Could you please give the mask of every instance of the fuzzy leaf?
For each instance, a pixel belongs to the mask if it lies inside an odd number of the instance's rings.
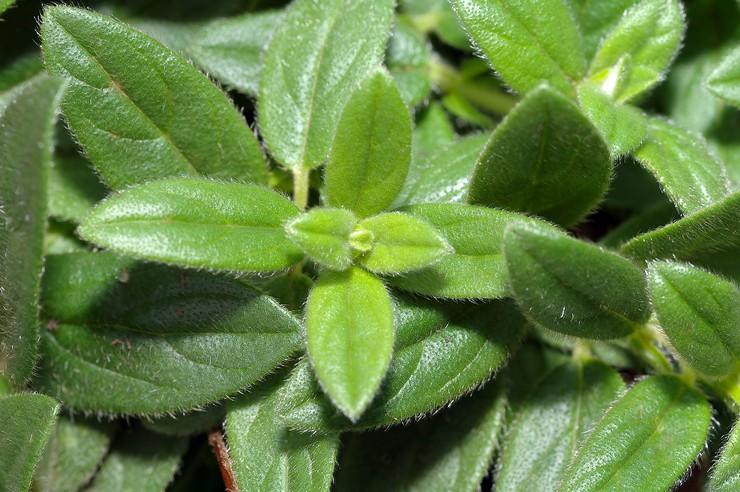
[[[707,77],[705,82],[707,89],[717,96],[730,103],[740,108],[740,46],[736,46],[733,50],[727,53]]]
[[[171,436],[178,436],[189,437],[195,434],[199,434],[207,432],[214,428],[223,426],[226,415],[226,406],[222,401],[204,408],[199,408],[195,410],[178,413],[171,413],[167,415],[156,417],[149,417],[145,420],[141,421],[142,426],[156,433]]]
[[[736,422],[717,460],[714,464],[710,472],[708,482],[705,490],[708,492],[732,492],[736,490],[740,487],[740,425]]]
[[[15,387],[22,387],[31,376],[38,354],[38,310],[39,284],[43,266],[43,251],[47,209],[47,179],[53,144],[53,128],[63,84],[42,74],[20,87],[14,98],[0,115],[0,168],[2,175],[0,182],[0,371]]]
[[[355,88],[371,69],[381,63],[393,18],[394,1],[390,0],[298,0],[292,4],[273,36],[264,57],[258,108],[260,127],[270,152],[282,164],[290,168],[312,168],[323,164],[327,157],[341,112]]]
[[[60,406],[55,400],[46,396],[37,394],[17,394],[0,397],[0,471],[0,490],[7,491],[25,491],[30,490],[33,473],[45,446],[49,440]]]
[[[352,420],[357,420],[373,399],[388,368],[392,354],[394,339],[393,309],[390,297],[381,281],[374,275],[354,266],[345,272],[325,272],[320,276],[309,297],[306,312],[306,329],[307,349],[317,376],[327,394],[338,408]]]
[[[331,206],[349,208],[360,217],[366,217],[383,211],[391,205],[401,190],[408,174],[411,156],[412,126],[410,115],[390,75],[383,71],[376,71],[363,81],[350,98],[341,116],[325,173],[326,199]]]
[[[190,267],[242,271],[265,271],[278,270],[291,266],[302,259],[303,253],[286,235],[284,224],[299,215],[299,209],[285,197],[270,189],[251,184],[225,183],[196,178],[169,178],[131,188],[102,202],[84,220],[77,232],[85,239],[118,252],[151,260]]]
[[[697,390],[687,386],[675,376],[654,376],[641,381],[616,402],[596,426],[576,455],[558,489],[563,492],[636,490],[649,491],[662,491],[669,490],[697,456],[704,446],[710,423],[710,407],[703,395]]]
[[[587,60],[591,60],[605,37],[620,20],[624,13],[639,0],[601,0],[594,2],[587,0],[565,0],[566,5],[570,8],[572,14],[577,23],[581,35],[584,54]]]
[[[428,96],[432,88],[432,79],[429,71],[430,57],[430,49],[423,34],[404,22],[398,20],[388,44],[385,63],[397,86],[402,98],[406,105],[412,108],[422,103]]]
[[[37,385],[75,409],[109,413],[148,414],[170,412],[202,406],[244,389],[271,372],[297,350],[299,343],[299,322],[273,300],[238,281],[205,273],[134,262],[103,253],[85,253],[49,257],[46,265],[43,302],[48,331],[43,338],[44,359]]]
[[[351,266],[353,261],[349,238],[355,227],[357,220],[350,211],[343,209],[316,208],[297,217],[286,225],[286,231],[291,240],[302,249],[305,254],[321,265],[334,270],[345,270]]]
[[[49,184],[48,188],[49,200],[49,215],[64,220],[79,223],[96,203],[104,198],[108,192],[88,166],[88,162],[82,156],[54,157],[49,170]]]
[[[264,183],[267,177],[265,163],[257,139],[223,93],[184,59],[148,36],[118,21],[87,10],[63,6],[46,8],[40,29],[47,71],[70,80],[62,105],[66,118],[86,153],[111,189],[121,189],[131,185],[169,176],[198,174]]]
[[[626,336],[633,332],[636,326],[647,321],[651,313],[643,272],[622,257],[554,230],[531,225],[515,224],[508,227],[504,240],[504,253],[511,290],[523,313],[536,324],[563,334],[593,339],[608,339]]]
[[[607,189],[611,173],[611,162],[608,149],[599,132],[571,101],[549,88],[542,87],[529,94],[506,118],[496,129],[481,155],[471,181],[468,199],[470,203],[503,208],[515,211],[534,213],[565,226],[578,222],[600,201]]]
[[[740,333],[737,329],[737,323],[740,318],[740,293],[735,285],[700,269],[684,264],[669,262],[654,262],[649,267],[648,276],[653,305],[663,330],[678,353],[698,372],[710,378],[720,378],[734,374],[740,365]]]
[[[585,62],[576,25],[564,2],[557,0],[546,0],[538,2],[536,8],[527,0],[451,0],[456,12],[472,40],[490,61],[493,67],[514,90],[523,93],[533,90],[543,82],[547,82],[556,89],[566,94],[573,94],[572,81],[580,79],[584,72]]]
[[[417,114],[415,125],[412,136],[412,162],[411,167],[406,185],[407,187],[412,184],[420,170],[429,167],[429,161],[436,158],[438,154],[453,143],[456,138],[454,127],[447,114],[439,102],[433,101],[428,106]]]

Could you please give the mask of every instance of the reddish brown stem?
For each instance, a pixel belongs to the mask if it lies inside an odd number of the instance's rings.
[[[220,429],[216,428],[209,432],[208,436],[208,440],[213,450],[218,462],[222,475],[226,492],[240,492],[234,478],[233,467],[223,435]]]

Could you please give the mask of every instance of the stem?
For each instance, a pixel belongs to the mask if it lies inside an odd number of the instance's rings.
[[[653,343],[654,337],[649,328],[645,326],[634,333],[630,339],[630,345],[642,359],[646,363],[655,370],[658,374],[673,374],[674,371],[672,366],[665,356]]]
[[[308,204],[310,169],[300,166],[293,169],[294,191],[293,198],[295,203],[300,209],[305,210]]]
[[[208,439],[209,443],[212,447],[220,468],[225,486],[226,492],[240,492],[234,478],[232,463],[221,430],[217,428],[212,430],[208,434]]]
[[[451,66],[439,60],[432,60],[429,67],[430,75],[434,83],[444,92],[456,92],[464,98],[475,105],[492,113],[503,116],[507,114],[515,106],[516,102],[515,98],[498,90],[496,90],[463,78],[457,70]]]
[[[580,362],[588,361],[588,360],[592,359],[591,343],[588,340],[578,339],[575,343],[572,355],[573,360]]]

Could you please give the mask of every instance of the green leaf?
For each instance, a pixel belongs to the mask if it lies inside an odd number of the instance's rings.
[[[0,456],[0,490],[7,491],[22,491],[30,489],[34,469],[51,434],[60,407],[58,403],[47,396],[35,394],[17,394],[8,396],[0,397]]]
[[[307,361],[299,363],[281,392],[279,409],[282,420],[288,427],[312,431],[358,430],[396,424],[434,410],[477,387],[505,364],[510,354],[519,344],[527,324],[514,305],[506,300],[474,305],[426,303],[396,296],[394,317],[397,335],[391,365],[378,394],[358,422],[354,423],[335,409],[329,400],[323,395]]]
[[[438,153],[454,142],[456,138],[455,130],[446,112],[438,101],[432,101],[426,108],[417,113],[416,122],[412,137],[412,162],[406,185],[410,185],[410,181],[416,179],[418,168],[425,169],[428,165],[428,161],[436,157]]]
[[[401,274],[428,266],[453,252],[451,246],[435,227],[424,221],[415,217],[400,213],[389,213],[378,215],[364,220],[357,225],[357,233],[368,232],[372,235],[372,247],[368,252],[358,257],[358,262],[370,271],[380,274]]]
[[[75,409],[108,413],[157,414],[196,408],[242,390],[264,377],[289,358],[300,345],[299,322],[273,300],[238,281],[203,272],[187,271],[118,258],[110,254],[83,253],[48,257],[46,265],[43,304],[48,327],[43,339],[44,357],[37,385]]]
[[[584,72],[585,64],[578,29],[565,3],[559,0],[539,1],[535,9],[529,0],[452,0],[453,7],[472,40],[488,59],[494,68],[513,89],[521,93],[527,93],[546,81],[563,94],[574,94],[572,82],[581,78]]]
[[[19,57],[4,66],[0,74],[0,113],[14,97],[19,89],[26,83],[44,70],[44,65],[38,53],[31,53]]]
[[[644,0],[633,6],[623,14],[620,20],[602,41],[591,63],[589,74],[590,78],[601,85],[603,91],[619,102],[630,100],[662,80],[666,71],[679,49],[684,32],[683,9],[678,0]]]
[[[307,349],[317,376],[326,393],[338,408],[353,421],[358,419],[373,399],[388,368],[393,350],[394,337],[393,308],[389,295],[381,281],[373,275],[355,266],[345,272],[323,272],[310,294],[306,311],[306,329]]]
[[[0,0],[0,14],[1,14],[15,3],[15,0]]]
[[[581,35],[584,54],[587,60],[591,60],[598,49],[602,41],[606,36],[620,20],[624,13],[639,0],[601,0],[594,2],[587,0],[565,0],[566,5],[570,8],[572,14],[577,23]]]
[[[126,492],[130,491],[145,492],[162,492],[170,482],[178,469],[181,458],[187,448],[188,442],[187,438],[162,436],[139,428],[122,435],[118,438],[91,485],[84,490],[92,492]]]
[[[611,162],[608,149],[599,132],[571,101],[549,88],[542,87],[529,94],[505,119],[496,129],[482,152],[470,184],[468,199],[471,203],[537,214],[565,226],[578,222],[601,200],[607,189],[611,173]]]
[[[78,231],[83,238],[118,252],[151,260],[191,267],[241,271],[268,271],[286,268],[300,261],[304,254],[287,236],[284,224],[299,215],[299,209],[287,198],[272,190],[257,185],[219,182],[196,178],[169,178],[131,188],[102,202],[84,220]]]
[[[655,176],[671,200],[686,214],[693,214],[729,195],[729,184],[724,166],[710,150],[703,138],[661,119],[651,118],[649,125],[649,138],[635,154],[636,158]]]
[[[428,204],[405,207],[401,210],[430,224],[442,233],[454,251],[427,268],[399,276],[387,277],[388,282],[400,289],[429,296],[460,299],[475,299],[498,298],[510,295],[505,280],[505,269],[502,248],[502,244],[505,227],[509,222],[524,223],[542,223],[536,219],[510,212],[483,207],[459,204]]]
[[[87,10],[63,6],[56,6],[45,9],[41,30],[46,67],[50,72],[70,80],[62,105],[67,120],[86,153],[112,190],[159,178],[187,174],[196,174],[266,183],[266,167],[257,139],[223,93],[185,60],[148,36],[120,22]]]
[[[424,36],[420,32],[401,20],[397,20],[394,30],[389,40],[385,63],[397,86],[402,98],[406,105],[412,108],[422,103],[428,96],[432,88],[432,79],[429,71],[430,59],[430,49]]]
[[[683,218],[666,226],[636,237],[622,247],[622,253],[633,259],[644,261],[655,259],[673,259],[692,263],[729,276],[740,282],[740,264],[737,260],[740,255],[740,231],[737,226],[740,221],[740,192],[735,192],[727,198],[692,215]]]
[[[296,0],[288,10],[272,38],[265,54],[258,106],[260,128],[270,151],[277,161],[290,168],[312,168],[323,164],[327,157],[341,112],[355,88],[370,70],[382,62],[386,42],[392,26],[394,4],[393,0]]]
[[[342,209],[315,208],[306,213],[300,215],[286,225],[286,230],[289,238],[302,249],[305,254],[321,265],[333,270],[345,270],[353,264],[352,251],[350,244],[350,234],[354,231],[357,220],[352,212]]]
[[[636,490],[647,491],[664,491],[670,489],[697,456],[704,446],[710,423],[710,406],[698,390],[687,386],[675,376],[655,376],[640,381],[615,403],[593,430],[574,458],[558,490],[563,492]]]
[[[276,405],[278,391],[285,377],[285,370],[269,379],[247,394],[228,404],[228,412],[225,426],[236,483],[240,490],[272,492],[276,490],[316,492],[329,490],[332,480],[340,436],[333,434],[323,436],[307,434],[289,430],[279,423]]]
[[[705,82],[707,89],[720,98],[736,106],[740,107],[740,46],[736,46],[723,57],[712,71],[707,77]]]
[[[88,166],[87,160],[80,156],[58,156],[53,159],[49,171],[49,215],[60,219],[79,223],[96,203],[104,198],[108,194],[106,189]]]
[[[90,481],[107,453],[115,426],[112,422],[100,422],[96,420],[77,416],[73,419],[65,415],[61,415],[53,431],[34,475],[34,490],[40,492],[77,492]]]
[[[705,490],[708,492],[732,492],[740,487],[740,425],[736,422],[718,458],[715,462],[709,474],[709,479]]]
[[[613,158],[627,153],[639,147],[648,136],[648,122],[644,115],[637,109],[631,106],[617,104],[611,101],[608,96],[599,89],[587,84],[583,84],[578,87],[578,95],[580,104],[585,114],[596,128],[600,131],[609,146],[610,152]]]
[[[386,72],[379,70],[368,76],[350,98],[341,116],[325,173],[326,199],[331,206],[348,208],[362,218],[384,211],[393,203],[401,190],[408,174],[411,156],[412,126],[410,115],[391,77]]]
[[[596,360],[582,363],[569,362],[557,368],[538,384],[537,388],[527,401],[517,410],[515,420],[506,435],[496,482],[496,489],[502,492],[532,490],[554,490],[559,482],[574,453],[583,440],[585,433],[595,425],[609,406],[624,390],[624,384],[617,371]]]
[[[624,337],[632,333],[639,324],[647,322],[651,313],[643,272],[622,257],[549,228],[536,227],[532,225],[512,224],[507,230],[504,240],[504,253],[510,286],[514,296],[522,311],[530,320],[541,326],[563,334],[593,339],[607,339]]]
[[[740,318],[740,292],[732,283],[689,265],[670,262],[653,262],[648,269],[649,285],[653,303],[661,327],[678,353],[698,372],[710,378],[720,378],[734,374],[740,366],[740,333],[737,329],[737,323]]]
[[[462,203],[467,195],[470,179],[480,154],[488,139],[488,135],[481,134],[460,139],[442,149],[426,162],[414,164],[413,171],[410,175],[409,191],[403,203],[410,204],[433,203]]]
[[[336,480],[336,490],[341,491],[407,491],[411,492],[432,491],[476,491],[487,470],[505,421],[504,417],[506,406],[500,384],[490,384],[480,392],[457,403],[450,409],[416,423],[388,430],[350,435],[344,444]]]
[[[680,215],[671,202],[658,202],[658,203],[631,217],[623,222],[600,239],[599,244],[607,248],[614,249],[618,249],[627,242],[636,236],[664,226],[668,223],[679,219]]]
[[[217,403],[204,409],[200,408],[195,410],[181,413],[171,413],[164,416],[142,420],[141,424],[147,429],[157,433],[172,436],[183,436],[187,437],[197,434],[201,434],[223,425],[226,415],[226,407],[224,403]]]
[[[47,179],[53,144],[53,127],[63,85],[58,81],[43,75],[31,80],[22,87],[0,116],[0,169],[2,173],[0,186],[0,371],[16,387],[22,387],[31,376],[38,354],[38,309],[39,283],[43,265],[43,250],[47,211]]]

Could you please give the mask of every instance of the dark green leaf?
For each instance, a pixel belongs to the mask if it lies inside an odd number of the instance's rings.
[[[196,178],[170,178],[131,188],[102,202],[85,219],[77,232],[85,239],[118,252],[157,261],[191,267],[243,271],[262,271],[279,270],[290,266],[301,260],[303,253],[287,236],[284,224],[299,215],[299,209],[285,197],[270,189],[252,184],[226,183]]]
[[[640,0],[601,0],[594,2],[587,0],[565,0],[566,4],[570,9],[581,33],[584,55],[587,60],[591,60],[604,38],[620,20],[624,12]]]
[[[482,153],[471,181],[468,200],[472,203],[518,211],[535,213],[565,226],[578,222],[600,201],[607,189],[611,173],[609,150],[599,132],[571,101],[549,88],[542,87],[528,95],[506,118],[497,128]]]
[[[286,225],[287,234],[303,251],[307,255],[321,265],[334,270],[345,270],[351,266],[353,261],[349,238],[355,227],[357,220],[350,211],[343,209],[316,208],[297,217]]]
[[[624,244],[636,236],[650,231],[663,226],[677,219],[681,217],[671,202],[659,202],[640,213],[624,221],[618,226],[602,237],[599,243],[602,246],[613,249],[618,249]]]
[[[345,272],[323,272],[310,294],[306,311],[306,335],[308,352],[318,379],[327,394],[338,408],[352,420],[357,420],[373,399],[388,368],[393,350],[394,337],[393,308],[389,295],[381,281],[374,275],[354,266]]]
[[[675,376],[656,376],[642,380],[616,402],[597,425],[577,453],[558,489],[563,492],[618,490],[662,491],[669,490],[690,465],[704,446],[710,423],[710,407],[703,395],[695,389],[687,386]]]
[[[14,60],[0,71],[0,113],[14,97],[18,90],[27,82],[42,72],[44,68],[43,63],[38,53],[30,53]]]
[[[266,168],[260,147],[254,135],[223,93],[186,61],[146,35],[115,20],[87,10],[62,6],[46,8],[41,29],[46,66],[49,72],[67,78],[70,82],[62,104],[66,118],[86,152],[107,184],[114,190],[154,179],[183,174],[198,174],[266,183]]]
[[[341,116],[325,173],[326,199],[331,206],[348,208],[362,218],[384,211],[393,203],[402,188],[409,170],[411,155],[412,125],[410,115],[390,75],[383,71],[377,71],[366,78],[350,98]]]
[[[60,407],[58,403],[47,396],[35,394],[18,394],[0,397],[0,471],[0,490],[7,491],[26,491],[30,489],[34,469],[51,434]]]
[[[711,469],[705,491],[709,492],[732,492],[736,490],[740,487],[740,425],[736,422],[731,433],[718,458]]]
[[[268,147],[275,158],[282,164],[290,168],[312,168],[324,164],[336,130],[339,117],[352,92],[371,69],[381,63],[392,22],[394,2],[390,0],[298,0],[292,4],[273,36],[264,57],[259,100],[259,123]]]
[[[580,35],[573,19],[564,2],[557,0],[546,0],[538,2],[535,9],[530,1],[523,0],[453,0],[452,3],[463,25],[473,41],[510,86],[518,92],[524,93],[534,89],[542,83],[547,82],[556,89],[566,94],[573,94],[572,81],[580,79],[584,72],[585,62],[580,42]]]
[[[651,313],[643,272],[622,257],[549,228],[536,227],[532,225],[515,224],[508,227],[504,240],[504,253],[510,287],[523,313],[536,324],[563,334],[596,339],[610,339],[630,335],[638,325],[647,321]]]
[[[49,215],[60,219],[79,223],[96,203],[106,196],[106,189],[90,169],[87,160],[80,156],[63,157],[59,156],[54,158],[49,171]]]
[[[143,420],[142,425],[146,428],[157,433],[172,436],[190,436],[194,434],[200,434],[216,428],[222,427],[226,416],[226,407],[224,403],[218,403],[203,409],[199,409],[182,413],[171,413],[165,416],[153,418],[149,420]]]
[[[60,82],[42,75],[34,78],[22,87],[0,116],[0,168],[2,175],[0,182],[0,371],[17,387],[23,386],[31,376],[38,353],[38,310],[39,284],[43,263],[43,250],[47,211],[47,175],[52,156],[53,125],[62,91]]]
[[[706,80],[707,89],[717,96],[736,106],[740,107],[740,46],[736,46],[735,48],[722,58],[715,68],[708,76]]]
[[[412,108],[422,103],[428,96],[432,88],[432,82],[429,70],[430,58],[430,50],[423,35],[412,27],[401,21],[397,21],[394,31],[389,41],[385,62],[398,88],[404,102]]]

